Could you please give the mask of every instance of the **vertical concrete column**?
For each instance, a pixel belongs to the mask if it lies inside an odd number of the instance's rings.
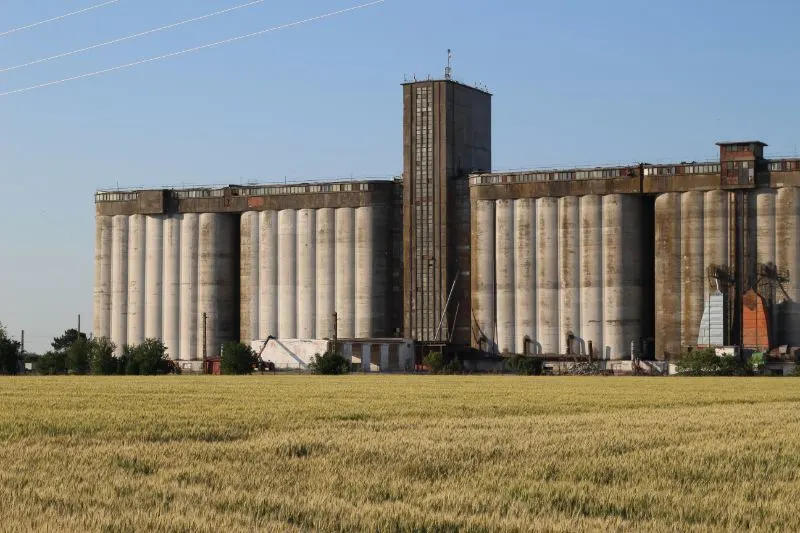
[[[692,191],[681,194],[681,231],[682,281],[681,285],[682,295],[682,344],[686,346],[693,346],[697,343],[700,324],[704,310],[706,277],[704,265],[704,237],[705,231],[704,192]]]
[[[279,313],[278,300],[278,260],[279,256],[278,235],[278,212],[271,210],[260,213],[259,218],[259,231],[260,235],[259,256],[259,339],[266,339],[269,335],[278,336],[278,317]]]
[[[496,348],[495,341],[496,337],[495,329],[496,298],[495,267],[496,208],[494,200],[477,200],[475,207],[475,217],[476,225],[473,229],[473,249],[475,269],[472,273],[475,279],[475,292],[472,303],[478,332],[473,337],[484,335],[488,341],[488,349],[493,352]]]
[[[620,358],[629,358],[631,353],[631,342],[639,343],[642,339],[642,300],[643,296],[642,251],[643,204],[641,197],[630,195],[620,194],[615,197],[621,207],[622,223],[618,242],[623,254],[622,273],[623,286],[622,297],[620,301],[620,317],[619,321],[622,326],[622,333],[624,345],[618,353]]]
[[[171,215],[164,220],[163,238],[164,256],[163,285],[163,336],[168,355],[173,360],[180,360],[180,296],[181,286],[180,282],[181,266],[180,260],[181,248],[180,231],[181,215]]]
[[[182,216],[181,226],[180,275],[180,361],[190,361],[199,359],[202,354],[197,352],[198,343],[198,324],[202,324],[202,316],[198,309],[198,273],[199,251],[199,215],[195,213],[187,213]]]
[[[580,300],[580,260],[581,256],[580,239],[580,206],[578,197],[574,196],[559,198],[559,253],[560,327],[559,333],[561,350],[565,353],[579,353],[583,353],[583,333],[581,329]],[[574,338],[571,346],[567,347],[567,337],[571,334]]]
[[[603,326],[605,304],[603,294],[603,233],[602,198],[597,195],[589,195],[580,198],[580,276],[581,292],[580,296],[581,334],[584,344],[584,349],[588,351],[588,343],[592,341],[593,356],[598,358],[603,356],[604,349]]]
[[[777,195],[775,189],[754,190],[755,202],[755,213],[751,209],[751,214],[755,215],[755,225],[756,237],[755,241],[756,255],[756,267],[753,271],[756,275],[760,274],[758,264],[773,270],[776,266],[777,251],[776,244],[776,201]],[[773,346],[776,342],[777,307],[775,304],[781,290],[776,281],[771,281],[758,288],[770,308],[767,312],[768,316],[769,341]]]
[[[538,345],[535,341],[537,340],[536,270],[536,201],[532,198],[515,199],[514,242],[515,288],[515,327],[516,349],[517,353],[523,353],[527,348],[530,353],[537,353]],[[529,338],[530,344],[526,346],[525,337]]]
[[[260,235],[259,226],[259,213],[252,211],[242,213],[240,220],[240,330],[239,337],[242,343],[248,343],[260,339],[259,330],[259,259],[260,255],[259,244]]]
[[[681,272],[681,193],[666,193],[657,197],[655,203],[655,269],[655,287],[656,331],[655,335],[656,355],[657,359],[663,359],[665,355],[677,354],[681,352],[682,325],[681,310],[682,277]]]
[[[198,352],[202,358],[203,348],[203,329],[202,313],[206,314],[205,346],[207,358],[220,355],[221,346],[225,343],[234,340],[240,331],[236,328],[238,313],[237,296],[234,281],[237,270],[235,266],[235,251],[239,246],[239,242],[235,238],[236,233],[234,219],[231,215],[215,213],[202,213],[199,218],[198,275],[198,304],[199,308],[198,331],[200,338],[198,344]]]
[[[342,338],[355,338],[355,270],[356,266],[355,249],[355,235],[356,231],[355,218],[355,208],[337,208],[335,215],[335,252],[336,256],[335,301],[339,329],[338,336]]]
[[[297,215],[297,300],[298,304],[297,333],[298,338],[310,339],[315,337],[316,329],[316,214],[314,209],[300,209]]]
[[[797,239],[800,234],[800,189],[796,187],[785,187],[777,189],[776,215],[776,265],[781,276],[785,278],[777,299],[780,314],[778,324],[778,343],[796,346],[800,344],[800,244]]]
[[[278,237],[279,241],[278,250],[278,338],[297,338],[297,210],[288,209],[278,212]]]
[[[145,311],[145,275],[146,253],[146,224],[144,215],[132,215],[129,222],[128,291],[128,323],[127,342],[132,345],[140,344],[144,341]]]
[[[96,220],[95,263],[93,333],[96,338],[111,338],[111,313],[112,291],[112,259],[113,237],[113,224],[111,216],[103,216],[97,215]]]
[[[218,229],[220,215],[213,213],[200,213],[199,218],[198,271],[198,333],[199,337],[197,347],[198,357],[202,357],[205,349],[206,358],[216,356],[217,344],[216,325],[217,311],[216,307],[219,286],[216,282],[220,274],[217,272],[218,264],[216,260],[217,248],[216,236]],[[206,317],[205,330],[202,316],[205,312]]]
[[[316,338],[320,339],[333,337],[333,314],[336,309],[335,303],[336,283],[335,209],[324,208],[317,211],[316,220],[316,277],[317,281],[316,302]]]
[[[129,235],[129,218],[125,215],[117,215],[112,218],[112,265],[111,284],[112,290],[111,313],[111,340],[116,346],[116,353],[119,354],[127,343],[128,286],[128,257]]]
[[[164,257],[163,238],[163,218],[159,216],[146,216],[146,254],[145,277],[145,338],[149,338],[163,340],[163,264]]]
[[[374,216],[374,206],[356,208],[355,217],[356,228],[355,243],[355,334],[356,338],[372,338],[372,319],[375,281],[373,263],[375,257],[376,241],[377,237],[375,229]]]
[[[543,353],[548,354],[557,354],[563,352],[560,337],[560,315],[558,256],[558,199],[551,197],[537,199],[537,281],[538,319],[537,330]]]
[[[514,200],[496,200],[496,259],[497,313],[497,341],[500,351],[504,353],[516,353],[515,332],[515,282],[514,259]]]
[[[625,336],[623,322],[625,290],[624,266],[625,256],[631,250],[625,246],[622,237],[624,216],[621,195],[612,194],[603,196],[603,250],[604,274],[604,295],[606,304],[604,316],[604,336],[606,347],[605,359],[623,359],[629,350],[629,341]]]

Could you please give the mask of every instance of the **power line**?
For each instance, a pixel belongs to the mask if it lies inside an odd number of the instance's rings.
[[[63,19],[107,6],[111,4],[117,3],[121,0],[108,0],[108,1],[75,11],[55,17],[5,31],[0,34],[0,38],[8,35],[14,33]]]
[[[313,22],[383,3],[387,0],[376,0],[370,2],[316,16],[297,21],[276,26],[259,31],[183,50],[141,60],[109,68],[62,79],[0,93],[0,97],[21,93],[91,77],[165,59],[222,45],[296,26]]]
[[[250,2],[201,16],[185,20],[123,37],[103,42],[82,48],[21,64],[10,67],[0,69],[0,73],[16,70],[42,63],[66,57],[129,40],[141,37],[187,24],[217,16],[265,2],[267,0],[255,0]]]

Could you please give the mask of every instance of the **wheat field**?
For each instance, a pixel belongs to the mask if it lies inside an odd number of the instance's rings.
[[[0,380],[0,531],[154,531],[187,532],[248,531],[693,531],[800,530],[797,495],[800,490],[800,382],[793,379],[585,378],[462,377],[359,375],[340,377],[282,375],[241,377],[179,376],[148,378],[10,378]]]

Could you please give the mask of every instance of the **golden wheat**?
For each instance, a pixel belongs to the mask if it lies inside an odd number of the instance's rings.
[[[202,377],[142,378],[17,378],[0,380],[0,530],[7,531],[392,531],[687,531],[800,530],[795,494],[800,490],[800,382],[791,379],[565,378],[375,376],[320,377],[300,376]]]

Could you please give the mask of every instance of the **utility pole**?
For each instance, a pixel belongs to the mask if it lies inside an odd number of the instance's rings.
[[[205,363],[207,358],[207,313],[204,312],[202,315],[203,329],[202,336],[203,334],[202,356],[204,365],[205,368]]]
[[[334,353],[338,353],[337,343],[338,339],[338,316],[337,312],[333,312],[333,333],[332,338],[333,342],[332,351]]]

